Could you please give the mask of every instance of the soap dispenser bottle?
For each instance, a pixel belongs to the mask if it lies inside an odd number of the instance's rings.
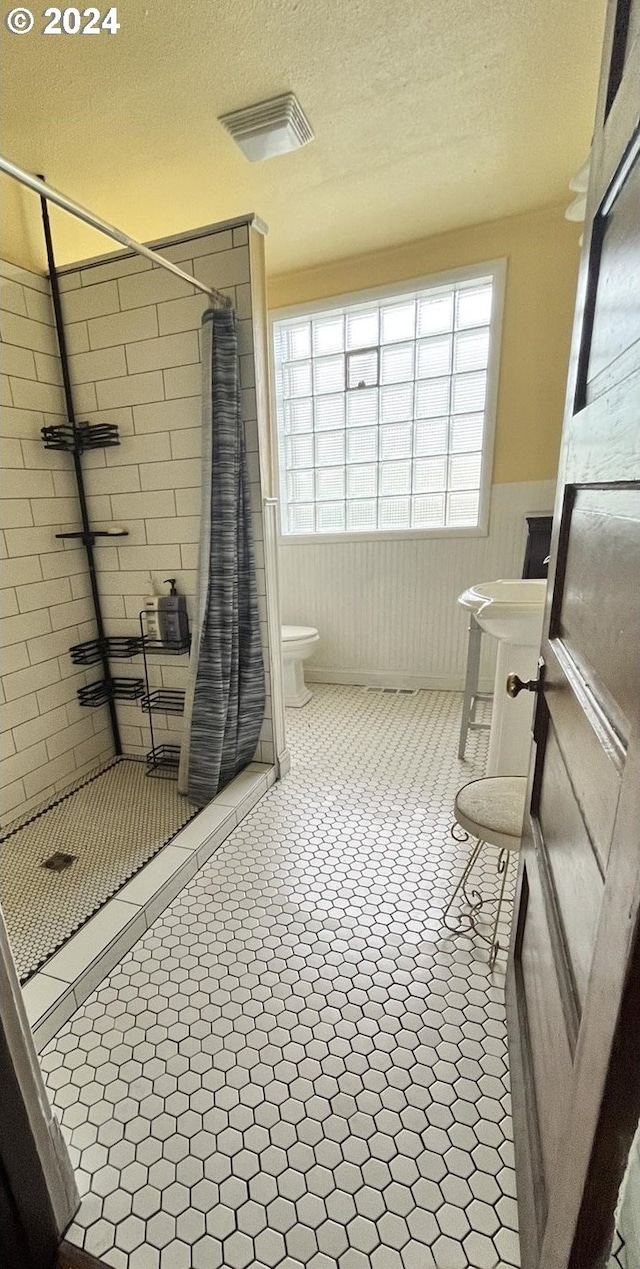
[[[158,615],[161,641],[168,646],[179,646],[188,643],[189,635],[188,615],[186,605],[186,596],[177,593],[175,584],[176,578],[164,580],[170,587],[170,594],[159,596]]]

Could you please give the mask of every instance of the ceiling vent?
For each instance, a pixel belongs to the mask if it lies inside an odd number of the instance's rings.
[[[287,93],[282,95],[219,117],[221,122],[251,162],[256,162],[298,149],[313,139],[314,133],[294,94]]]

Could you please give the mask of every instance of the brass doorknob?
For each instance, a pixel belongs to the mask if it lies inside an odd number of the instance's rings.
[[[540,679],[526,681],[522,681],[516,673],[512,672],[507,676],[506,683],[506,690],[508,695],[512,698],[516,698],[523,689],[532,692],[538,692],[540,687]]]

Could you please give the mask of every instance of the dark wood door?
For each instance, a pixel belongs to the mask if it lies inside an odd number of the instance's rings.
[[[526,822],[507,984],[518,1195],[523,1269],[594,1269],[607,1263],[617,1191],[640,1110],[640,336],[640,0],[619,0],[609,6],[569,377],[534,733],[529,815]]]

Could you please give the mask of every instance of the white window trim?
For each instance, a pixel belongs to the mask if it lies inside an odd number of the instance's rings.
[[[336,295],[269,311],[269,358],[273,429],[273,485],[278,501],[278,540],[281,545],[394,541],[420,539],[488,537],[499,378],[507,265],[507,258],[498,258],[464,267],[360,291]],[[391,530],[348,531],[333,533],[289,534],[282,531],[279,452],[280,444],[273,352],[274,342],[274,325],[280,321],[358,304],[398,297],[412,292],[488,275],[492,274],[494,289],[494,308],[492,314],[485,411],[485,435],[482,456],[478,525],[473,527],[414,528]]]

